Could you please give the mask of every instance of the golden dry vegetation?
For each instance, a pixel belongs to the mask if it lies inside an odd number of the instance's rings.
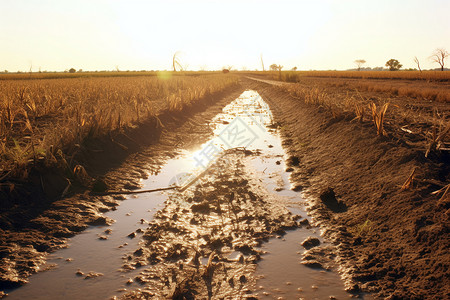
[[[164,76],[168,75],[173,76],[194,76],[215,74],[222,73],[217,71],[191,71],[175,72],[177,73],[166,71],[148,71],[142,70],[144,71],[84,71],[80,72],[78,71],[73,73],[67,72],[28,72],[6,73],[0,73],[0,80],[44,79],[56,79],[69,78],[92,77],[126,77],[133,76],[131,77],[148,76]]]
[[[358,81],[351,84],[347,82],[338,82],[334,79],[319,80],[305,77],[305,79],[295,83],[281,85],[280,88],[307,103],[317,105],[326,109],[335,117],[343,113],[351,115],[353,121],[361,122],[370,120],[375,126],[378,135],[386,135],[384,124],[387,118],[392,128],[390,134],[399,132],[413,133],[409,128],[414,128],[414,132],[426,140],[426,156],[432,151],[443,149],[448,150],[450,143],[448,134],[450,130],[450,121],[448,111],[443,104],[439,107],[429,101],[422,101],[426,104],[422,108],[412,101],[410,106],[408,97],[399,97],[400,93],[387,90],[393,94],[389,97],[382,97],[390,94],[379,94],[384,90],[374,89],[361,89]]]
[[[155,76],[125,77],[89,77],[56,79],[0,80],[0,175],[25,165],[39,157],[45,157],[51,148],[52,153],[76,144],[82,143],[86,137],[96,137],[124,127],[135,126],[150,117],[157,116],[162,110],[178,111],[200,99],[213,93],[220,91],[237,82],[237,77],[232,75],[217,74],[198,76],[171,76],[167,72],[163,78]]]
[[[446,102],[450,102],[450,84],[446,83],[427,82],[407,81],[383,80],[371,80],[345,81],[341,82],[337,82],[333,85],[344,86],[352,86],[362,91],[377,92],[387,92],[397,96],[410,97],[429,101]]]
[[[285,71],[279,72],[271,71],[269,72],[250,72],[249,75],[257,75],[286,82],[308,82],[308,79],[313,78],[327,80],[328,84],[348,88],[348,87],[355,88],[361,91],[378,92],[389,92],[395,95],[411,97],[432,101],[445,102],[450,102],[450,71],[383,71]]]
[[[417,80],[450,81],[450,72],[446,71],[376,71],[284,71],[281,73],[287,74],[289,73],[291,77],[295,78],[306,77],[327,77],[348,78],[371,79],[394,79]],[[274,72],[272,73],[276,74],[279,72]]]

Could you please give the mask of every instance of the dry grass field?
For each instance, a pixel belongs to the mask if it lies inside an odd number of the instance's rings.
[[[371,92],[389,92],[399,96],[422,98],[426,100],[442,102],[450,102],[450,72],[432,71],[329,71],[285,71],[279,72],[272,71],[268,72],[251,72],[250,75],[257,75],[286,82],[308,82],[308,79],[315,78],[318,80],[326,80],[328,84],[335,85],[346,88],[350,87]]]
[[[9,80],[52,79],[75,78],[109,77],[127,77],[156,76],[160,77],[173,76],[195,76],[216,74],[220,74],[222,72],[214,71],[204,71],[200,72],[192,71],[173,72],[167,71],[149,71],[143,70],[141,71],[79,71],[71,73],[67,71],[65,72],[26,72],[10,73],[0,72],[0,81],[5,80]]]
[[[90,77],[85,74],[80,78],[71,78],[72,74],[60,73],[70,78],[48,79],[17,79],[15,74],[2,76],[11,76],[16,80],[0,80],[0,175],[28,164],[31,161],[54,154],[61,150],[81,143],[87,137],[96,137],[124,127],[135,126],[150,117],[156,116],[163,110],[177,111],[208,95],[222,90],[237,81],[236,76],[217,74],[198,76],[170,76],[170,72],[162,76]],[[25,78],[27,74],[19,74]]]
[[[348,78],[371,79],[396,79],[419,80],[447,81],[450,80],[450,72],[432,71],[365,71],[301,71],[293,73],[298,77],[329,77]]]
[[[448,135],[450,131],[450,112],[448,104],[450,100],[450,85],[448,81],[426,81],[403,79],[372,79],[333,77],[307,76],[299,77],[296,82],[280,83],[277,73],[270,73],[263,76],[259,73],[253,73],[253,79],[257,74],[261,78],[275,78],[279,81],[267,80],[267,82],[277,85],[283,90],[306,103],[314,105],[331,112],[332,118],[347,117],[352,123],[369,121],[374,124],[377,134],[381,136],[389,135],[404,140],[410,140],[406,135],[414,135],[413,144],[420,141],[427,157],[430,152],[437,150],[449,151],[450,141]],[[282,72],[281,80],[285,81],[290,72]]]

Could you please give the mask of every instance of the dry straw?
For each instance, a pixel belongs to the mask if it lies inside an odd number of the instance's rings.
[[[150,117],[157,116],[162,110],[178,111],[200,99],[213,93],[220,91],[237,82],[236,75],[211,74],[199,76],[185,76],[181,75],[161,78],[156,76],[124,77],[93,77],[28,80],[0,80],[0,176],[12,169],[22,168],[32,160],[47,158],[50,148],[62,149],[64,153],[82,144],[86,138],[93,138],[121,130],[125,127],[135,127]]]
[[[371,110],[374,124],[377,130],[377,134],[381,136],[386,135],[386,131],[385,133],[383,122],[384,124],[385,116],[386,112],[389,106],[389,102],[382,105],[380,109],[377,109],[377,108],[376,104],[372,102],[369,106]]]

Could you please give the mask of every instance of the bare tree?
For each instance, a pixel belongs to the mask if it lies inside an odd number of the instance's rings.
[[[357,66],[359,72],[361,69],[362,65],[366,63],[367,62],[363,59],[358,59],[354,61]]]
[[[441,71],[445,71],[444,70],[445,59],[449,56],[449,52],[447,51],[443,48],[439,48],[437,49],[436,49],[431,57],[430,57],[432,61],[438,63],[441,67]]]
[[[30,60],[30,65],[29,74],[30,80],[32,76],[32,71],[33,73],[32,68],[33,70],[33,65],[31,61]]]
[[[263,71],[265,71],[263,59],[262,53],[260,57]]]
[[[179,57],[180,51],[178,51],[174,53],[173,58],[173,71],[176,72],[177,70],[178,67],[180,71],[183,71],[184,69],[183,65],[182,65]]]
[[[416,57],[414,57],[414,61],[417,65],[420,72],[422,72],[420,65],[419,59]]]

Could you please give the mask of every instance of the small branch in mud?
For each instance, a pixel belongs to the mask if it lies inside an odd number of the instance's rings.
[[[401,188],[403,190],[409,189],[412,185],[415,178],[415,173],[417,168],[415,167],[414,167],[411,173],[407,179],[404,183]]]
[[[188,188],[206,174],[211,171],[209,167],[206,169],[190,181],[184,186],[180,186],[176,185],[163,188],[151,189],[147,190],[127,191],[119,191],[95,192],[91,191],[91,195],[96,195],[103,196],[110,195],[131,194],[135,194],[155,192],[160,191],[176,189],[181,192],[185,191]],[[240,151],[247,155],[255,154],[255,151],[248,150],[243,147],[238,147],[225,150],[223,154],[219,158],[219,159],[228,154]]]
[[[202,177],[209,172],[210,172],[210,169],[208,168],[206,169],[190,181],[185,185],[179,189],[180,192],[184,192],[185,190],[191,186]]]
[[[445,195],[446,197],[450,189],[450,184],[447,184],[447,185],[440,189],[432,193],[432,195],[437,195],[442,194],[441,199],[440,197],[439,202],[444,199],[445,199]]]
[[[161,188],[145,190],[129,191],[119,191],[99,192],[91,192],[92,195],[97,195],[102,196],[111,195],[130,194],[137,194],[154,192],[168,190],[176,189],[180,187],[178,186],[173,186],[169,187]]]

